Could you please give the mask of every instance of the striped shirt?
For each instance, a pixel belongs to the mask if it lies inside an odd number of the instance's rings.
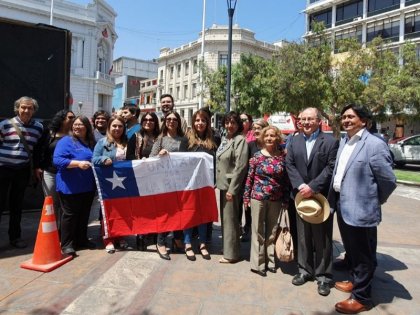
[[[0,167],[19,168],[27,166],[29,162],[29,156],[14,126],[11,124],[9,119],[6,119],[0,122]],[[34,120],[31,120],[26,126],[17,116],[12,119],[20,129],[29,146],[30,151],[33,152],[35,147],[42,135],[43,131],[43,127],[41,123]]]

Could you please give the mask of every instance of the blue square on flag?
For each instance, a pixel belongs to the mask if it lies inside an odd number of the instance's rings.
[[[139,191],[133,169],[131,161],[118,161],[109,166],[95,166],[95,170],[101,188],[102,199],[110,199],[130,197],[139,196]]]

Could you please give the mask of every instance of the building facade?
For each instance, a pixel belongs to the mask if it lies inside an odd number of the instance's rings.
[[[73,99],[73,110],[77,114],[81,113],[90,117],[97,109],[111,110],[114,81],[110,75],[113,57],[113,50],[117,35],[114,29],[116,13],[104,0],[94,0],[85,6],[62,0],[53,0],[53,26],[67,29],[72,32],[71,63],[71,70],[70,89]],[[0,0],[0,17],[33,23],[49,24],[52,0]]]
[[[112,111],[120,109],[125,103],[136,105],[140,105],[141,101],[142,84],[141,82],[152,78],[156,81],[158,70],[158,63],[153,60],[145,60],[125,57],[121,57],[113,61],[111,76],[115,79],[115,85],[112,103]]]
[[[366,44],[373,40],[375,37],[380,36],[387,41],[387,48],[392,50],[397,54],[402,44],[409,41],[415,44],[418,57],[420,58],[420,0],[307,0],[307,5],[305,10],[306,16],[306,29],[305,38],[310,38],[312,34],[312,21],[323,22],[327,31],[331,36],[332,42],[335,48],[335,43],[342,39],[351,38],[355,38],[362,44]],[[377,126],[380,132],[386,133],[391,137],[407,136],[420,133],[420,123],[408,120],[402,130],[400,123],[397,122],[391,117],[386,121]],[[396,133],[397,127],[400,131]]]
[[[199,60],[203,59],[204,64],[209,68],[214,70],[221,66],[227,65],[228,47],[228,26],[213,25],[212,27],[205,30],[204,41],[204,51],[203,58],[201,54],[202,42],[201,32],[198,39],[181,46],[173,49],[167,48],[161,48],[158,62],[158,75],[157,98],[159,100],[161,94],[168,93],[174,96],[176,108],[180,115],[185,118],[190,126],[193,112],[197,110],[199,106],[199,97],[201,89],[200,81]],[[277,47],[276,45],[256,40],[255,35],[252,31],[241,28],[234,24],[232,38],[232,64],[239,61],[241,54],[251,54],[260,56],[264,58],[271,58]],[[159,101],[155,110],[160,111]],[[206,101],[204,98],[203,104],[204,106]]]
[[[389,47],[397,50],[400,45],[406,41],[417,43],[417,51],[420,52],[420,0],[307,0],[307,5],[305,10],[306,16],[306,37],[311,36],[312,21],[323,22],[328,32],[332,33],[331,34],[333,42],[347,38],[356,38],[359,42],[364,44],[372,41],[375,37],[380,36],[388,42],[390,42]]]

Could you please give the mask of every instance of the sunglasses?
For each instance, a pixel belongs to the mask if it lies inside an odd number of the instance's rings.
[[[75,119],[75,116],[67,116],[67,119],[71,120]]]
[[[152,119],[144,119],[143,122],[154,122],[154,120]]]
[[[242,118],[241,121],[243,122],[247,122],[249,120],[246,118]]]
[[[170,122],[171,121],[178,122],[178,119],[176,118],[165,118],[167,119],[165,120]]]

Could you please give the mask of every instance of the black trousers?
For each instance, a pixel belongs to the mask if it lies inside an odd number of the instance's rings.
[[[376,235],[377,227],[358,227],[349,225],[344,222],[338,206],[337,216],[337,220],[341,236],[345,245],[346,252],[346,256],[348,256],[351,269],[350,270],[351,281],[353,282],[353,289],[351,297],[364,304],[371,304],[371,285],[376,266]]]
[[[21,222],[23,202],[25,190],[29,182],[30,176],[30,167],[29,165],[20,169],[13,169],[5,167],[0,167],[0,217],[6,206],[7,200],[8,201],[10,217],[8,234],[11,241],[21,237]]]
[[[87,229],[90,212],[95,193],[93,190],[92,192],[88,192],[75,194],[64,194],[60,192],[59,194],[62,211],[61,226],[61,247],[66,248],[70,247],[75,248],[84,244],[88,241],[87,234]]]
[[[298,245],[298,262],[299,272],[303,274],[308,274],[315,277],[317,281],[326,282],[332,282],[332,251],[333,214],[330,215],[326,221],[319,224],[312,224],[305,221],[298,215],[296,214],[297,233]]]

